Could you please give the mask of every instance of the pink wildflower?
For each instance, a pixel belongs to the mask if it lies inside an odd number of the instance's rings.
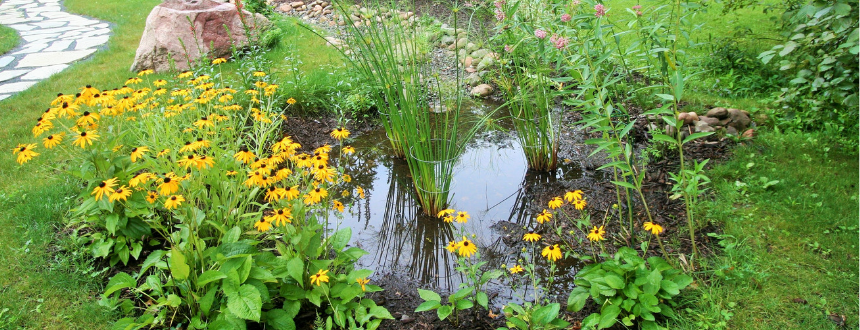
[[[538,29],[539,30],[535,30],[534,34],[537,38],[542,39],[546,38],[547,34],[546,31],[545,31]]]
[[[580,4],[581,3],[580,0],[574,0],[570,3],[574,6],[576,6]]]
[[[606,14],[606,10],[603,4],[598,4],[594,6],[595,12],[595,16],[597,17],[601,17],[605,15]]]
[[[494,6],[498,9],[502,9],[502,8],[505,3],[505,1],[503,1],[499,0],[501,1],[496,1],[494,2]]]
[[[554,44],[555,48],[559,49],[559,50],[564,48],[568,45],[569,41],[567,38],[561,37],[557,35],[553,35],[550,39],[550,41]]]
[[[501,21],[505,19],[506,18],[506,14],[502,11],[498,9],[496,9],[495,12],[495,16],[498,21]]]
[[[511,53],[513,51],[513,47],[510,45],[505,45],[504,48],[505,51],[509,53]]]
[[[642,8],[641,5],[635,5],[631,7],[633,8],[631,9],[636,10],[640,10]]]
[[[572,18],[572,16],[568,14],[562,14],[560,18],[562,22],[569,22]]]
[[[638,16],[642,16],[643,15],[642,11],[636,11],[636,15]]]

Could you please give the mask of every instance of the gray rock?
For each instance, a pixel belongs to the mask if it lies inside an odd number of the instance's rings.
[[[474,43],[470,42],[465,46],[466,51],[468,52],[472,52],[478,49],[476,45]]]
[[[455,48],[458,49],[465,47],[469,42],[468,38],[462,37],[463,38],[459,38],[456,43]]]
[[[495,63],[495,60],[491,57],[484,57],[475,68],[479,71],[492,67]]]
[[[471,53],[471,56],[476,59],[482,59],[487,56],[486,55],[490,53],[490,51],[486,49],[478,49],[480,50],[475,50],[475,51]]]
[[[726,108],[720,107],[715,107],[717,108],[713,108],[706,113],[706,116],[720,119],[724,119],[728,117],[728,111]]]
[[[470,94],[477,97],[484,97],[488,96],[492,94],[494,90],[492,86],[487,84],[481,84],[476,86],[471,90]]]
[[[478,85],[482,82],[481,76],[479,74],[475,73],[470,73],[465,79],[466,83],[469,85],[474,87]]]
[[[712,126],[716,125],[719,123],[719,119],[711,117],[705,116],[700,116],[698,118],[700,122],[704,122]]]
[[[730,121],[729,126],[736,128],[738,132],[745,131],[748,127],[751,121],[748,115],[737,109],[728,109]]]
[[[713,132],[716,130],[704,121],[697,121],[695,125],[694,130],[696,132]]]
[[[446,35],[442,37],[440,43],[445,46],[447,46],[455,42],[456,40],[453,36],[447,35]]]
[[[726,127],[726,134],[731,135],[737,136],[738,134],[739,133],[737,129],[731,126],[727,126],[729,127]]]

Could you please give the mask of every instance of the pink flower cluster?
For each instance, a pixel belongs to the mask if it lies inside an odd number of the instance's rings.
[[[576,6],[580,4],[581,3],[580,0],[574,0],[570,3],[574,6]]]
[[[572,16],[568,14],[562,14],[560,18],[561,21],[564,22],[569,22],[572,18]]]
[[[641,10],[641,5],[635,5],[631,7],[635,12],[637,16],[642,16],[643,14]]]
[[[597,17],[601,17],[605,15],[606,14],[606,10],[603,4],[597,4],[594,6],[595,12],[595,16]]]
[[[555,48],[560,50],[561,49],[565,48],[569,43],[568,39],[554,34],[550,39],[550,41],[554,44]]]
[[[546,38],[547,34],[547,32],[540,29],[536,30],[535,30],[534,34],[537,38],[542,39]]]
[[[506,15],[502,9],[502,8],[505,4],[505,1],[501,0],[493,2],[495,7],[496,7],[495,12],[495,16],[498,21],[503,21],[506,17]]]
[[[513,47],[510,45],[505,45],[504,48],[505,51],[509,53],[511,53],[513,51]]]

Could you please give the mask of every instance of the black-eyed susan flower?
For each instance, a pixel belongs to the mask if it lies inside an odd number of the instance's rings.
[[[65,95],[62,93],[58,93],[57,97],[49,104],[52,106],[57,106],[62,104],[71,102],[75,99],[73,95]]]
[[[238,172],[233,170],[230,170],[225,173],[226,176],[234,176],[238,174]]]
[[[242,147],[239,152],[236,153],[232,156],[237,160],[247,164],[248,163],[252,161],[256,158],[256,155],[252,152],[247,149],[247,147]]]
[[[581,199],[573,202],[574,207],[578,210],[583,210],[587,205],[587,203],[585,199]]]
[[[275,175],[275,179],[279,181],[288,178],[292,173],[292,171],[288,168],[282,168],[277,171]]]
[[[556,209],[562,206],[563,202],[562,198],[560,197],[555,197],[549,201],[548,205],[550,209]]]
[[[129,181],[129,185],[132,187],[137,187],[138,185],[147,183],[149,180],[154,179],[156,178],[155,174],[145,172],[136,175],[131,179]]]
[[[269,222],[276,226],[284,225],[291,222],[292,215],[290,208],[283,208],[272,211],[274,213],[264,218],[264,219]]]
[[[206,116],[203,116],[198,120],[193,123],[193,125],[197,127],[198,129],[202,129],[205,127],[210,127],[214,128],[214,122]]]
[[[337,170],[333,168],[328,167],[324,165],[320,165],[312,170],[312,174],[313,174],[316,180],[321,181],[334,182],[334,179],[337,174]]]
[[[581,200],[584,193],[580,190],[576,190],[574,191],[565,192],[564,199],[569,202],[572,203],[577,200]]]
[[[113,193],[110,194],[109,198],[109,202],[113,202],[119,200],[125,201],[132,194],[132,190],[125,186],[120,186],[120,187],[116,189]]]
[[[266,73],[262,71],[255,71],[251,74],[255,77],[265,77],[266,75]]]
[[[211,167],[214,167],[214,159],[205,155],[201,155],[201,156],[195,158],[195,167],[198,169],[203,169]]]
[[[15,148],[13,150],[13,155],[16,154],[18,155],[16,161],[20,164],[27,162],[34,157],[40,155],[32,150],[36,148],[36,144],[20,144]]]
[[[286,188],[283,196],[289,201],[294,199],[298,197],[300,193],[298,189],[298,185]]]
[[[362,291],[365,292],[366,290],[366,284],[369,283],[370,280],[366,278],[359,278],[355,280],[361,287]]]
[[[156,157],[159,158],[164,156],[170,153],[170,149],[162,149],[157,155]]]
[[[455,213],[455,210],[451,209],[443,209],[437,213],[437,217],[442,218],[448,215]]]
[[[211,63],[212,65],[216,65],[224,63],[225,63],[228,61],[224,58],[219,58],[221,57],[214,59]]]
[[[344,205],[342,202],[335,200],[332,204],[332,209],[342,213],[344,212]]]
[[[310,282],[315,285],[320,286],[322,282],[329,282],[329,278],[330,277],[325,274],[329,271],[327,270],[320,270],[315,274],[310,276]]]
[[[181,206],[181,203],[185,201],[184,197],[181,195],[175,195],[171,196],[165,200],[164,207],[169,210],[172,209],[179,208],[177,207]]]
[[[190,77],[194,74],[193,73],[192,71],[185,71],[181,73],[177,76],[177,78],[182,79]]]
[[[458,250],[460,246],[459,246],[458,242],[454,241],[451,241],[446,247],[446,248],[449,252],[454,253]]]
[[[170,195],[178,191],[179,187],[179,180],[175,178],[171,177],[165,177],[162,182],[158,187],[161,195],[164,196]]]
[[[341,149],[342,154],[351,155],[355,153],[355,149],[351,146],[346,146]]]
[[[520,265],[516,265],[513,267],[509,268],[510,273],[512,274],[516,274],[524,271],[524,270]]]
[[[341,127],[332,131],[330,135],[334,138],[338,140],[342,140],[348,137],[350,133],[349,131],[342,127]]]
[[[365,192],[363,188],[359,186],[357,187],[356,188],[356,193],[359,197],[360,199],[364,199],[365,197]]]
[[[605,232],[604,227],[605,226],[596,227],[596,225],[593,229],[592,228],[587,236],[587,237],[590,241],[595,242],[606,239],[604,237]]]
[[[463,211],[459,212],[458,212],[456,218],[455,216],[455,220],[459,223],[467,223],[470,218],[470,216],[467,212]]]
[[[306,194],[304,202],[306,205],[310,205],[318,203],[329,194],[327,192],[324,188],[317,187]]]
[[[103,196],[114,192],[114,188],[117,184],[117,178],[112,178],[107,180],[103,181],[92,191],[91,195],[95,195],[95,200],[97,201],[101,200]]]
[[[287,102],[290,106],[291,105],[295,104],[297,101],[293,98],[292,97],[287,100]]]
[[[142,76],[149,75],[154,73],[154,70],[150,69],[145,69],[147,70],[143,70],[139,72],[138,71],[138,76]]]
[[[137,159],[142,157],[145,153],[149,151],[149,148],[145,146],[141,146],[141,147],[132,148],[130,157],[132,162],[136,162]]]
[[[90,131],[83,131],[78,134],[73,144],[81,147],[82,148],[86,148],[86,146],[91,145],[100,137],[95,133],[97,132],[92,130]]]
[[[646,222],[642,225],[646,231],[650,231],[653,235],[658,235],[662,233],[663,229],[661,225],[654,223],[650,222]]]
[[[537,221],[542,224],[543,223],[551,220],[552,218],[552,213],[544,209],[541,213],[537,215]]]
[[[548,246],[543,249],[541,254],[544,258],[545,257],[550,261],[554,262],[562,258],[562,254],[561,250],[557,244],[554,245]]]
[[[184,169],[188,169],[189,167],[194,165],[196,164],[197,156],[195,155],[188,155],[178,161],[178,164],[184,168]]]
[[[464,236],[462,241],[457,244],[459,245],[458,254],[462,257],[470,257],[477,252],[477,246],[472,242]]]
[[[347,197],[350,196],[350,192],[348,190],[344,190],[341,192],[341,196],[343,197]]]
[[[125,85],[134,85],[139,83],[142,82],[142,79],[137,77],[133,77],[126,80]],[[141,73],[143,72],[145,71],[141,71]],[[140,76],[140,73],[139,74]]]
[[[265,200],[270,203],[277,201],[283,198],[283,188],[272,186],[267,189],[266,192],[265,196]]]
[[[271,229],[272,227],[271,223],[262,219],[261,219],[254,224],[254,226],[257,230],[261,232],[265,232]]]
[[[54,128],[53,124],[51,122],[47,121],[41,121],[43,122],[39,122],[33,127],[32,132],[35,138],[50,130]]]
[[[92,113],[88,111],[86,111],[81,114],[81,116],[76,120],[76,124],[81,127],[88,125],[95,124],[100,118],[99,114],[95,113]]]
[[[523,240],[525,241],[532,242],[536,242],[541,239],[541,235],[536,233],[533,231],[529,231],[528,233],[524,234]]]
[[[146,199],[148,203],[152,204],[156,202],[159,197],[158,193],[155,191],[148,191],[147,194]]]
[[[43,145],[48,149],[50,149],[60,144],[62,141],[64,137],[65,133],[60,133],[56,134],[50,135],[43,139]]]

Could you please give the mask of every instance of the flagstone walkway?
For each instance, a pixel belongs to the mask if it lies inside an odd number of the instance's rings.
[[[109,41],[110,27],[109,23],[65,12],[60,4],[61,0],[3,0],[0,4],[0,24],[16,29],[22,39],[16,48],[5,54],[0,55],[0,101],[26,89],[44,79],[67,68],[71,63],[88,57]]]

